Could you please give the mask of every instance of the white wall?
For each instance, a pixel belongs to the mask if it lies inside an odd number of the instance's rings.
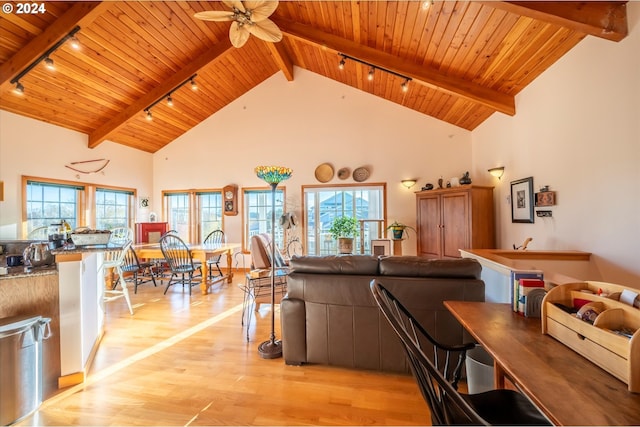
[[[22,198],[21,175],[132,188],[136,188],[139,196],[152,195],[152,155],[147,153],[110,142],[104,142],[94,149],[87,148],[87,135],[0,110],[0,181],[4,181],[4,202],[0,202],[0,238],[7,239],[23,238],[22,233]],[[65,167],[69,162],[103,159],[110,159],[109,165],[101,173],[75,176],[79,174]]]
[[[472,133],[474,172],[496,185],[497,226],[499,247],[510,249],[513,243],[520,245],[526,237],[534,237],[528,249],[568,249],[592,252],[603,280],[640,288],[640,89],[640,2],[629,2],[628,7],[630,35],[618,43],[589,36],[538,78],[517,96],[515,118],[495,114]],[[534,176],[534,191],[547,184],[557,192],[557,205],[552,208],[553,218],[535,218],[535,224],[511,224],[511,206],[507,202],[511,180]],[[505,165],[505,174],[500,181],[483,174],[489,167]]]
[[[240,187],[265,187],[264,183],[255,176],[254,168],[259,165],[278,165],[293,168],[293,176],[285,182],[288,208],[300,215],[302,185],[319,184],[314,175],[316,167],[325,162],[331,163],[335,171],[343,167],[353,168],[368,166],[372,174],[366,183],[388,183],[387,215],[390,221],[396,220],[415,226],[415,191],[428,182],[434,183],[441,175],[446,179],[454,176],[459,177],[471,167],[471,133],[464,130],[296,67],[294,82],[288,82],[279,72],[154,155],[154,210],[161,212],[161,191],[194,188],[219,188],[228,184],[236,184]],[[225,229],[229,241],[241,241],[242,220],[239,216],[225,218]],[[416,254],[416,239],[412,232],[410,239],[404,241],[403,253]],[[400,180],[418,177],[418,184],[409,190],[400,185]],[[335,176],[328,184],[354,183],[353,179],[341,180]]]

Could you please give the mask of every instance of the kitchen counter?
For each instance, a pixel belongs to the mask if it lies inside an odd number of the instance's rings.
[[[53,275],[58,273],[57,267],[54,263],[53,265],[37,267],[27,267],[23,266],[11,267],[7,267],[8,273],[0,276],[0,280],[5,280],[11,278],[33,277],[40,276]]]

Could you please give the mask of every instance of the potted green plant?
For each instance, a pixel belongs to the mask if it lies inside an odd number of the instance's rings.
[[[343,216],[334,218],[328,231],[332,237],[338,241],[339,254],[351,254],[353,251],[353,240],[359,233],[359,223],[357,219],[352,217]]]
[[[416,232],[416,230],[412,227],[395,221],[387,227],[387,230],[391,230],[392,231],[393,239],[395,240],[399,240],[403,238],[406,229],[410,229]],[[408,237],[408,232],[407,235]]]

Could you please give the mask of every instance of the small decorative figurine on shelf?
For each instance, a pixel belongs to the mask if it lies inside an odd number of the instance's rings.
[[[468,171],[463,174],[464,175],[460,178],[459,182],[462,186],[463,185],[471,184],[472,180],[471,179],[469,176],[469,172]]]
[[[438,188],[442,189],[443,187],[443,179],[441,176],[438,180]]]

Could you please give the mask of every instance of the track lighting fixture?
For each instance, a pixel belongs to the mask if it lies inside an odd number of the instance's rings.
[[[351,56],[341,53],[337,54],[341,57],[338,67],[341,70],[343,70],[347,59],[360,63],[369,67],[369,71],[367,77],[370,82],[374,79],[374,74],[376,69],[401,78],[405,81],[400,85],[403,92],[408,92],[408,83],[413,79],[411,78],[391,70],[381,67],[375,65]]]
[[[188,83],[190,83],[192,90],[196,90],[198,89],[197,85],[195,81],[196,73],[194,75],[185,80],[161,97],[148,106],[143,110],[146,114],[146,119],[150,121],[153,120],[151,109],[155,106],[162,101],[166,99],[167,105],[173,107],[174,103],[173,99],[172,94],[177,90]]]
[[[434,0],[427,0],[423,1],[421,6],[423,10],[426,10],[430,8],[434,4]]]
[[[24,94],[24,86],[19,81],[36,66],[41,62],[43,62],[47,68],[52,70],[55,68],[53,59],[49,57],[68,40],[73,39],[77,40],[74,35],[80,30],[80,26],[76,26],[66,35],[48,49],[28,66],[9,81],[12,84],[16,84],[16,87],[13,92],[21,95]],[[73,41],[72,46],[73,48]]]
[[[79,50],[81,46],[79,40],[74,36],[72,36],[70,40],[70,46],[75,50]]]
[[[54,62],[50,57],[46,57],[44,60],[45,65],[47,69],[51,70],[55,70],[55,66]]]
[[[15,82],[16,86],[13,91],[15,94],[19,95],[23,95],[24,93],[24,86],[19,82]]]
[[[374,72],[375,70],[373,66],[371,66],[367,77],[369,81],[372,81],[374,77]]]

